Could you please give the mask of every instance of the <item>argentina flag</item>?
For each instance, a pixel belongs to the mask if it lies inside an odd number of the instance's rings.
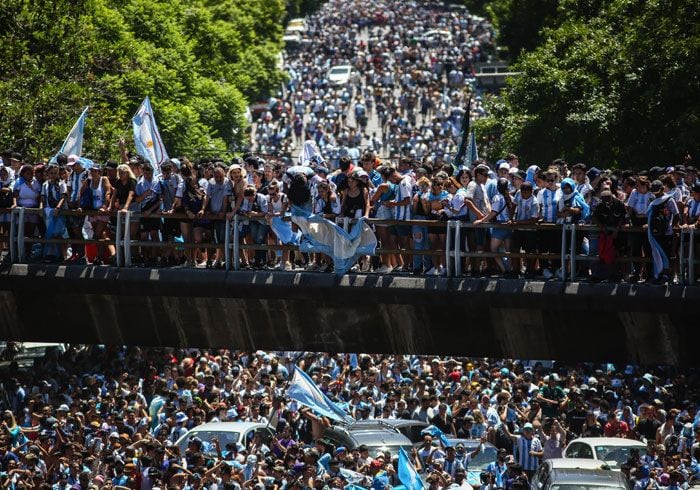
[[[149,97],[147,96],[132,119],[133,135],[137,153],[152,164],[157,173],[159,173],[160,166],[168,157],[166,150],[159,133],[154,114]]]
[[[323,393],[320,390],[309,376],[296,366],[291,381],[287,391],[287,396],[291,399],[310,408],[316,412],[322,415],[342,423],[349,423],[353,421],[345,412],[334,403]]]
[[[74,155],[81,156],[82,152],[84,131],[86,116],[87,116],[88,106],[86,106],[66,138],[59,152],[68,155]],[[56,155],[50,161],[50,163],[56,163]]]

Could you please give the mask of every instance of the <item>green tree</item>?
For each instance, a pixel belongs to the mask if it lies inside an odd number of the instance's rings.
[[[0,135],[4,145],[38,157],[48,157],[58,149],[82,107],[90,105],[84,151],[100,158],[116,155],[115,141],[121,136],[130,136],[130,119],[144,97],[150,94],[166,146],[171,154],[205,151],[223,152],[242,142],[245,132],[245,108],[248,101],[273,91],[283,78],[276,65],[282,32],[281,24],[285,11],[281,0],[232,0],[220,2],[211,0],[127,0],[117,3],[100,0],[34,0],[1,0],[0,17],[5,21],[4,40],[0,47],[0,112],[3,116]]]

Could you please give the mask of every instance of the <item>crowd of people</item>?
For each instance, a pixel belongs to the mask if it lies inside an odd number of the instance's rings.
[[[253,141],[257,152],[290,154],[307,139],[314,139],[331,168],[337,167],[340,157],[348,156],[357,164],[363,148],[370,148],[378,154],[395,156],[404,155],[431,162],[441,162],[454,156],[464,120],[468,95],[476,90],[475,68],[477,63],[488,61],[495,57],[494,30],[487,20],[460,10],[448,10],[442,2],[375,2],[370,5],[360,1],[334,0],[325,3],[316,13],[309,15],[298,46],[286,47],[285,66],[289,79],[284,95],[273,100],[268,110],[262,112],[255,128]],[[475,96],[470,107],[472,120],[485,114],[481,96]],[[333,69],[349,66],[352,70],[346,79],[333,79]]]
[[[51,347],[30,366],[22,366],[5,351],[2,356],[2,426],[0,430],[0,487],[7,489],[193,489],[250,488],[255,490],[372,488],[381,490],[408,484],[397,479],[396,454],[368,454],[361,448],[332,447],[317,431],[333,423],[286,396],[293,369],[304,369],[322,392],[354,419],[413,419],[438,427],[447,437],[488,441],[497,447],[493,460],[482,468],[483,489],[524,489],[540,462],[559,457],[567,443],[578,437],[614,437],[640,440],[647,450],[634,453],[620,467],[635,489],[688,487],[698,475],[700,452],[697,372],[672,368],[582,364],[569,366],[546,362],[419,356],[312,353],[90,346],[72,345],[65,348]],[[460,445],[448,447],[427,432],[410,457],[431,490],[454,488],[469,489],[463,478],[469,464]],[[219,447],[216,442],[191,438],[184,451],[174,443],[203,422],[251,421],[266,424],[277,433],[271,441],[251,440]]]
[[[677,282],[681,228],[695,228],[700,212],[700,186],[696,168],[690,164],[639,171],[603,170],[580,163],[571,165],[559,158],[546,166],[521,169],[517,155],[509,155],[492,166],[476,160],[471,167],[437,166],[405,156],[395,166],[381,161],[373,152],[365,150],[356,166],[349,157],[341,157],[338,168],[331,171],[318,153],[303,165],[271,164],[250,153],[228,165],[221,160],[192,163],[183,157],[165,162],[154,177],[154,167],[138,156],[129,156],[122,142],[122,163],[108,162],[101,167],[85,157],[59,155],[56,164],[23,164],[21,156],[7,151],[2,157],[9,165],[0,166],[0,207],[41,208],[41,214],[26,213],[25,232],[28,237],[77,239],[68,252],[67,245],[27,245],[28,260],[87,264],[86,248],[79,242],[87,233],[104,242],[91,260],[95,265],[113,263],[115,220],[112,211],[136,211],[140,216],[131,221],[131,238],[167,244],[161,248],[133,246],[134,262],[148,266],[203,265],[222,268],[225,219],[237,215],[241,243],[263,246],[279,243],[270,220],[288,215],[295,206],[329,219],[370,217],[387,221],[373,224],[381,249],[408,253],[382,253],[373,257],[361,257],[353,271],[445,275],[446,223],[451,220],[484,226],[463,230],[461,250],[521,254],[505,258],[464,257],[462,267],[464,274],[553,279],[566,273],[557,266],[562,237],[561,231],[548,225],[572,223],[595,226],[577,234],[575,249],[594,260],[579,262],[579,279]],[[263,249],[241,251],[241,267],[331,271],[333,266],[332,256]],[[63,216],[58,210],[97,210],[90,216]],[[2,214],[2,231],[7,237],[9,214]],[[178,249],[180,243],[201,244],[201,248]]]

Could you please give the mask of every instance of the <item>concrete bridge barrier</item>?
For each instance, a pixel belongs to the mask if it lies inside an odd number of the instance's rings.
[[[4,340],[43,341],[161,346],[222,347],[245,349],[407,353],[638,363],[651,364],[700,365],[694,351],[700,334],[697,309],[700,287],[545,282],[521,280],[417,277],[269,272],[235,272],[189,269],[133,269],[100,267],[25,265],[18,264],[0,273],[0,334]]]

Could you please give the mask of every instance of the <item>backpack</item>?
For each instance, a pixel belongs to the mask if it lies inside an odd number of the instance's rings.
[[[668,197],[660,203],[652,207],[651,215],[650,216],[648,225],[654,235],[664,235],[668,228],[668,222],[664,213],[665,205],[670,197]]]
[[[88,178],[86,186],[82,189],[79,200],[79,207],[83,210],[94,210],[93,193],[91,187],[91,180]]]
[[[7,186],[7,191],[3,192],[0,192],[0,208],[6,209],[10,207],[12,205],[13,201],[13,194],[12,190],[8,187]],[[1,188],[3,186],[1,185],[0,185]]]

